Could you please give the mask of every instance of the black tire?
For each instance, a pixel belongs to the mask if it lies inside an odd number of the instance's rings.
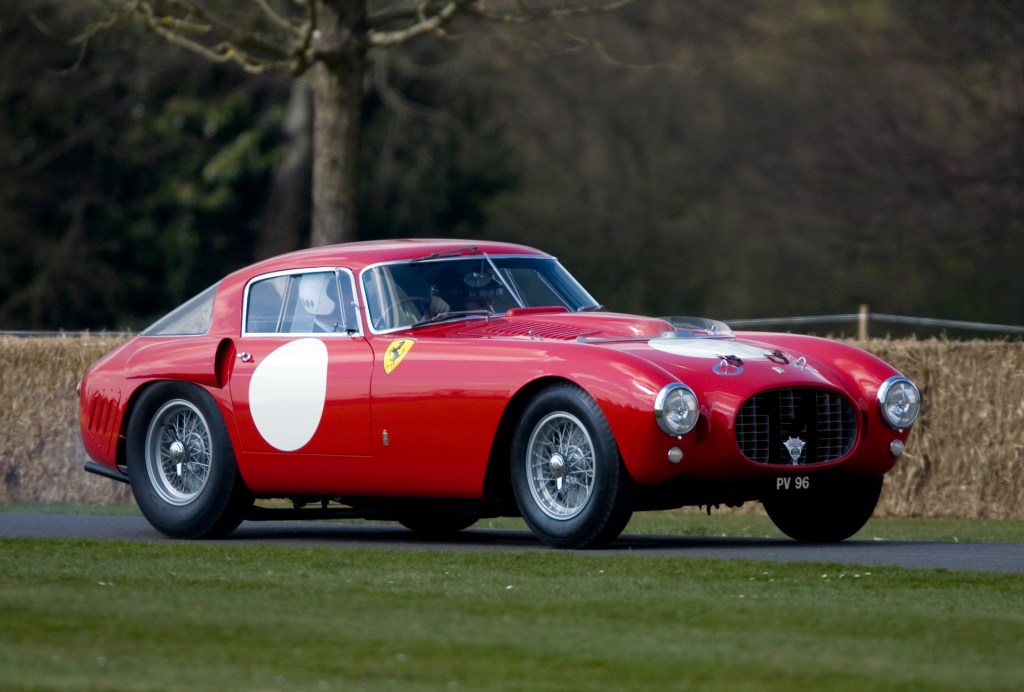
[[[471,526],[477,522],[478,518],[474,515],[462,513],[429,513],[425,512],[404,517],[399,520],[400,524],[416,534],[426,537],[442,537],[454,534]]]
[[[791,538],[801,542],[820,543],[830,543],[845,540],[859,531],[871,517],[878,502],[883,484],[883,477],[866,477],[841,474],[813,479],[813,488],[799,493],[778,493],[764,499],[763,504],[768,515],[779,530]]]
[[[608,423],[597,403],[583,389],[568,383],[551,386],[539,393],[526,407],[516,429],[511,451],[510,472],[513,491],[519,510],[530,529],[543,543],[556,548],[581,549],[602,547],[621,534],[632,514],[633,483],[621,460],[615,440]]]
[[[207,392],[195,385],[177,382],[163,382],[151,386],[142,395],[131,416],[127,433],[127,462],[130,485],[139,508],[154,528],[172,538],[194,539],[222,537],[235,530],[254,501],[238,471],[235,456],[223,419],[215,402]]]

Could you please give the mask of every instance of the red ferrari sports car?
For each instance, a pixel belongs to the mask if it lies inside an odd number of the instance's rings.
[[[81,431],[90,460],[86,470],[129,483],[142,513],[158,531],[175,538],[226,536],[245,519],[359,517],[397,521],[416,532],[458,532],[482,517],[521,516],[540,541],[559,548],[596,548],[618,537],[635,510],[761,503],[782,532],[800,541],[841,541],[858,531],[873,513],[886,473],[897,463],[921,407],[914,383],[880,360],[843,342],[788,334],[735,333],[722,322],[697,318],[652,318],[607,312],[552,256],[525,246],[485,241],[397,240],[320,247],[272,258],[232,273],[91,366],[80,384]]]

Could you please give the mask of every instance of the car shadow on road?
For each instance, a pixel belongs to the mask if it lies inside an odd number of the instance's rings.
[[[422,535],[396,525],[308,522],[247,522],[234,531],[225,541],[262,543],[279,542],[325,545],[349,544],[430,548],[456,548],[486,550],[536,549],[541,550],[549,549],[527,530],[475,528],[441,536]],[[605,548],[595,551],[578,551],[583,553],[598,552],[651,552],[725,549],[729,550],[759,548],[788,549],[799,548],[802,544],[783,538],[681,536],[630,534],[623,534]]]

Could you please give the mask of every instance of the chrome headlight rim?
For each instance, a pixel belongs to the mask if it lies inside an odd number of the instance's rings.
[[[662,388],[655,399],[654,410],[655,419],[660,429],[667,434],[673,437],[681,437],[693,430],[699,418],[699,401],[693,390],[685,384],[677,382],[669,384]],[[686,406],[680,407],[680,402]]]
[[[893,376],[884,381],[878,391],[877,399],[881,415],[886,424],[898,431],[902,431],[915,423],[920,413],[921,401],[920,392],[911,380],[903,376]],[[906,395],[908,388],[912,394],[909,401]],[[901,397],[902,401],[896,398]]]

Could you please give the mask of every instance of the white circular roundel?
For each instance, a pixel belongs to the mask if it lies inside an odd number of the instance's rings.
[[[294,451],[306,445],[313,437],[320,423],[326,399],[328,356],[326,345],[318,339],[308,338],[291,342],[270,353],[255,369],[249,387],[250,408],[257,431],[271,446],[283,451]]]
[[[650,340],[649,344],[652,348],[670,354],[697,358],[720,359],[727,355],[733,355],[745,360],[765,359],[769,353],[763,348],[732,340],[698,339],[673,339],[659,338]]]

